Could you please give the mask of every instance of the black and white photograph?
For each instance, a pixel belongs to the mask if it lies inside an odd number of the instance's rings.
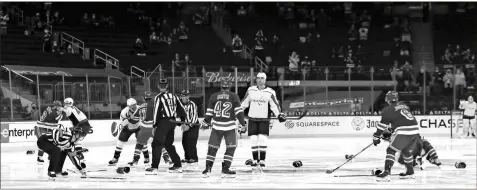
[[[228,1],[121,1],[55,1],[12,1],[0,1],[0,121],[1,163],[0,188],[5,189],[477,189],[477,2],[467,1]]]

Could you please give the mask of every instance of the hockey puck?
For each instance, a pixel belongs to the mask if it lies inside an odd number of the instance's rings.
[[[455,167],[459,169],[463,169],[466,168],[466,164],[463,162],[456,162],[455,165]]]
[[[375,176],[376,176],[382,173],[382,170],[380,170],[376,168],[377,169],[373,169],[371,174]]]
[[[292,165],[297,168],[303,166],[302,161],[298,160],[296,161],[294,161]]]
[[[345,155],[346,160],[347,159],[351,159],[354,158],[354,155]]]

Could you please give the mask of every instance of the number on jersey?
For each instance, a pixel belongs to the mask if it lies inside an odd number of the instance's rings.
[[[223,103],[221,101],[217,101],[214,107],[214,113],[216,118],[220,117],[229,118],[230,118],[230,114],[229,111],[232,107],[232,103],[227,101]]]
[[[400,110],[401,115],[403,115],[406,119],[410,120],[414,120],[415,119],[413,115],[407,110],[403,109]]]

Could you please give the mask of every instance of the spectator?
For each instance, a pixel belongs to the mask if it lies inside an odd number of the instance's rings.
[[[184,57],[184,63],[186,66],[190,66],[192,64],[192,60],[191,62],[190,58],[188,54],[185,54]]]
[[[354,24],[352,24],[348,32],[349,37],[348,38],[351,42],[355,41],[357,38],[358,33],[356,29]]]
[[[455,75],[455,85],[457,96],[457,97],[461,97],[464,93],[465,92],[464,88],[466,88],[466,81],[465,74],[463,73],[461,68],[458,68]]]
[[[7,29],[9,18],[8,14],[6,14],[2,11],[0,11],[0,35],[3,35],[7,34]]]
[[[468,49],[466,50],[462,53],[463,57],[464,64],[465,63],[473,63],[474,59],[475,61],[475,55],[470,51],[472,50]]]
[[[96,27],[100,26],[99,25],[98,19],[96,18],[96,14],[92,14],[91,16],[90,23],[91,24]]]
[[[430,89],[429,82],[431,81],[431,77],[429,73],[427,72],[425,67],[423,66],[422,66],[419,73],[417,74],[416,79],[416,83],[418,84],[419,88],[419,92],[422,93],[423,91],[424,90],[426,90],[426,95],[430,95]],[[424,85],[426,88],[424,89]]]
[[[185,68],[184,67],[184,61],[180,59],[180,57],[179,53],[176,53],[174,59],[172,61],[173,67],[177,69]]]
[[[237,11],[237,15],[240,16],[246,16],[247,14],[247,10],[243,7],[245,6],[241,6]]]
[[[232,45],[234,54],[239,53],[241,53],[243,51],[243,47],[242,40],[239,36],[240,35],[236,34],[232,41]]]
[[[156,32],[152,32],[149,36],[150,44],[153,44],[153,42],[158,42],[159,40],[158,36],[156,36]]]
[[[44,30],[43,39],[43,52],[51,52],[51,32],[47,29]]]
[[[57,10],[54,14],[52,20],[53,18],[52,24],[55,25],[59,25],[63,24],[64,18],[60,16],[59,10],[58,12]]]
[[[91,22],[88,16],[88,13],[84,13],[84,14],[81,20],[81,24],[85,26],[88,26]]]
[[[140,38],[138,37],[137,36],[134,47],[135,51],[135,52],[137,55],[138,56],[144,56],[146,55],[144,51],[145,51],[146,48],[144,44]]]
[[[439,70],[439,67],[435,67],[435,70],[432,78],[431,85],[431,93],[436,94],[440,94],[442,91],[444,87],[444,80],[443,82],[444,73]]]
[[[292,52],[291,56],[289,56],[289,69],[292,71],[298,71],[299,67],[299,60],[300,62],[299,56],[296,52]]]
[[[361,102],[360,102],[358,97],[354,97],[353,100],[353,102],[351,104],[351,111],[354,112],[360,112],[362,109]]]
[[[452,95],[454,82],[454,77],[451,70],[449,69],[445,71],[447,72],[446,73],[443,78],[444,84],[444,94],[447,96]]]
[[[444,55],[442,57],[443,62],[444,60],[444,64],[451,64],[453,63],[452,58],[452,53],[451,53],[449,48],[448,47],[445,51]]]
[[[311,63],[308,59],[308,56],[305,56],[303,60],[301,62],[301,66],[302,70],[309,71],[311,67]]]
[[[368,28],[364,27],[361,27],[359,30],[360,41],[367,41],[368,39],[368,32],[369,32]]]
[[[401,36],[401,41],[403,42],[407,42],[412,43],[411,36],[411,34],[408,28],[409,27],[404,27],[404,29]]]
[[[188,37],[187,32],[188,34],[188,29],[186,25],[185,25],[183,21],[181,21],[179,28],[179,39],[180,41],[184,41],[188,39]]]

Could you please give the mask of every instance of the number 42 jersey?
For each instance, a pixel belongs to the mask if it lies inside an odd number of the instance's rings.
[[[245,125],[244,115],[243,110],[241,107],[240,100],[237,94],[233,93],[229,91],[222,91],[215,93],[211,96],[209,100],[205,117],[205,121],[212,124],[213,128],[217,130],[226,131],[237,128],[236,119],[238,119],[241,125]]]
[[[377,127],[379,135],[390,125],[391,129],[390,130],[396,135],[400,134],[403,135],[412,135],[419,134],[419,127],[418,123],[415,118],[409,110],[409,108],[407,105],[400,103],[394,103],[383,109],[381,116],[381,120]]]

